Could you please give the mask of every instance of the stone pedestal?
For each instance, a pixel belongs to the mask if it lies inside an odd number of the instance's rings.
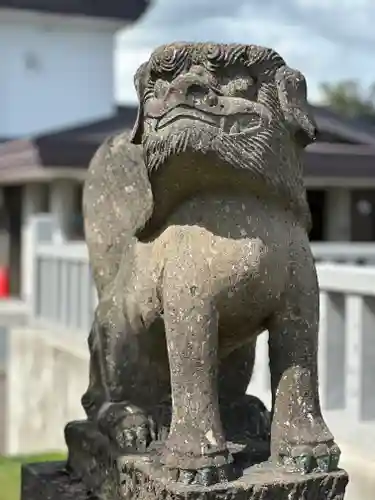
[[[343,500],[348,477],[345,471],[340,470],[328,474],[316,473],[305,475],[295,473],[289,473],[266,462],[256,465],[249,464],[244,466],[246,453],[231,443],[232,451],[241,471],[237,480],[208,487],[178,484],[163,467],[158,464],[158,447],[143,455],[120,455],[96,429],[94,425],[87,422],[73,422],[66,427],[66,437],[70,452],[67,466],[63,463],[41,464],[32,464],[24,466],[22,474],[22,500],[81,500],[91,498],[110,500],[131,500],[135,499],[152,500],[261,500]],[[263,446],[254,447],[253,460],[260,460],[266,451]]]
[[[73,479],[66,471],[64,462],[51,462],[45,463],[26,464],[22,466],[21,483],[21,500],[25,499],[30,500],[88,500],[89,497],[87,489],[81,481]]]

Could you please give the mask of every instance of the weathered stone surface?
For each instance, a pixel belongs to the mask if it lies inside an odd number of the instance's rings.
[[[274,397],[271,450],[273,463],[291,464],[305,469],[336,470],[340,452],[320,412],[317,376],[317,346],[319,311],[319,289],[308,237],[310,218],[303,181],[301,153],[304,147],[315,139],[316,131],[307,103],[304,75],[288,66],[274,50],[248,45],[176,43],[158,48],[137,72],[135,80],[139,98],[139,113],[130,142],[125,134],[108,140],[99,150],[91,163],[84,193],[86,235],[100,300],[89,340],[91,356],[89,387],[82,400],[89,419],[97,420],[100,431],[125,451],[144,451],[165,432],[160,459],[166,468],[180,470],[180,476],[212,477],[229,472],[233,459],[228,449],[224,414],[239,406],[251,376],[257,334],[269,329],[271,384]],[[157,421],[154,410],[162,405],[171,416],[170,422]]]
[[[247,446],[228,442],[228,447],[234,458],[235,476],[231,482],[220,483],[210,487],[176,482],[176,471],[167,470],[160,462],[160,450],[163,443],[155,443],[147,453],[125,455],[106,437],[101,434],[93,423],[82,421],[69,423],[65,432],[70,451],[68,463],[68,468],[75,477],[81,478],[88,491],[94,492],[98,498],[115,500],[143,498],[149,500],[164,498],[181,499],[243,499],[320,500],[342,500],[348,480],[347,474],[341,470],[329,473],[312,473],[305,475],[297,472],[289,472],[283,467],[278,467],[268,462],[269,448],[266,442],[256,441],[248,442]]]
[[[326,474],[322,473],[313,473],[306,476],[299,474],[289,474],[268,464],[261,466],[255,466],[247,468],[241,478],[232,482],[218,484],[208,487],[189,485],[182,485],[165,477],[162,469],[144,459],[125,456],[118,460],[116,467],[118,471],[118,488],[109,490],[104,488],[94,496],[79,479],[74,479],[64,469],[64,463],[27,464],[22,468],[22,500],[86,500],[98,498],[104,500],[181,500],[316,500],[343,500],[348,478],[346,473],[340,470]],[[107,473],[112,477],[112,471],[107,463]]]
[[[315,124],[307,105],[304,75],[288,67],[276,51],[256,46],[178,43],[158,48],[138,71],[135,80],[139,98],[139,113],[131,139],[124,133],[105,142],[92,160],[84,192],[85,228],[99,302],[89,339],[90,357],[90,384],[82,400],[89,421],[69,423],[65,431],[69,452],[68,471],[83,480],[90,492],[103,499],[130,498],[189,497],[308,499],[343,498],[347,477],[338,468],[340,451],[320,411],[317,374],[317,346],[319,314],[319,289],[308,237],[310,218],[303,181],[302,151],[316,136]],[[245,395],[253,368],[256,336],[268,329],[271,381],[273,397],[272,419],[260,401]]]
[[[173,500],[197,499],[206,500],[297,500],[343,500],[348,478],[345,472],[340,470],[332,473],[313,473],[307,476],[299,474],[288,474],[269,464],[250,467],[244,470],[243,474],[239,479],[229,483],[217,484],[210,487],[205,487],[190,485],[182,485],[172,480],[166,480],[161,470],[150,464],[124,459],[123,471],[122,498],[133,499],[158,500],[162,498]]]
[[[68,424],[65,429],[65,438],[69,449],[68,468],[74,476],[81,478],[88,489],[103,497],[119,494],[118,486],[125,480],[126,472],[123,466],[126,456],[128,461],[134,455],[124,454],[122,449],[99,430],[97,425],[93,422],[85,421],[75,421]],[[244,456],[248,462],[251,457],[252,463],[259,463],[267,460],[270,454],[269,439],[262,439],[255,434],[256,427],[248,426],[248,432],[252,429],[252,439],[248,433],[247,437],[241,430],[241,419],[239,414],[239,429],[230,428],[228,435],[233,436],[235,444],[231,441],[230,448],[236,450],[241,450],[240,456]],[[155,460],[160,466],[159,453],[162,448],[163,440],[153,442],[148,451],[137,455],[139,463],[142,457],[145,462]],[[169,471],[166,469],[167,477]],[[254,397],[254,402],[258,401]],[[239,441],[234,439],[238,437]]]

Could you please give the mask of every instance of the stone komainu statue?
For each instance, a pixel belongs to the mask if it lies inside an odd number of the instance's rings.
[[[184,43],[160,46],[134,77],[139,99],[139,112],[131,137],[124,133],[105,141],[91,162],[84,192],[85,230],[99,301],[89,339],[90,357],[90,385],[82,399],[88,418],[97,422],[100,430],[125,450],[142,451],[158,439],[164,441],[159,460],[168,468],[175,471],[179,481],[209,484],[230,476],[232,457],[226,445],[236,428],[266,421],[266,410],[245,394],[252,372],[256,336],[268,329],[272,398],[271,458],[279,463],[293,462],[307,471],[336,469],[340,452],[321,415],[317,385],[318,283],[308,238],[310,218],[303,181],[301,157],[304,147],[315,139],[316,129],[307,105],[305,79],[300,72],[291,69],[275,51],[251,45],[192,44]],[[267,424],[256,432],[259,439],[267,439]]]

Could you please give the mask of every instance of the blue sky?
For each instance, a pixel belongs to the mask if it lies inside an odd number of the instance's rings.
[[[319,82],[354,78],[360,80],[364,87],[375,81],[375,0],[155,0],[142,20],[132,27],[122,31],[118,36],[115,56],[116,76],[116,96],[119,101],[130,103],[135,102],[136,98],[133,86],[133,75],[138,66],[147,59],[153,48],[163,43],[180,40],[189,41],[206,41],[252,43],[268,46],[278,50],[290,66],[300,69],[307,77],[310,101],[319,101]]]

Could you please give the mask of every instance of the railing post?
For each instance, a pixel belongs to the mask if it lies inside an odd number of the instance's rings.
[[[74,329],[78,329],[79,320],[80,302],[80,291],[77,286],[81,286],[80,282],[79,265],[79,261],[73,259],[70,263],[70,283],[69,306],[69,326]]]
[[[59,307],[59,320],[63,325],[67,325],[67,319],[68,315],[67,306],[69,294],[69,278],[68,274],[69,270],[69,262],[65,259],[61,259],[61,280],[60,285],[61,289],[60,291],[61,295],[61,299]]]
[[[42,282],[42,265],[38,251],[40,244],[48,242],[51,242],[52,238],[53,225],[54,221],[50,215],[42,214],[31,216],[29,224],[30,238],[30,254],[29,258],[31,263],[28,271],[31,277],[31,291],[32,291],[30,300],[31,310],[31,314],[33,318],[37,318],[41,312],[41,295],[43,286]]]
[[[347,394],[347,407],[348,417],[350,421],[355,421],[375,419],[375,400],[374,396],[375,374],[375,299],[372,297],[365,297],[358,295],[348,295],[346,299],[347,320],[346,323],[346,372]]]
[[[327,410],[340,409],[345,408],[345,302],[343,294],[322,291],[320,295],[320,319],[318,360],[319,366],[320,394],[322,408]]]

